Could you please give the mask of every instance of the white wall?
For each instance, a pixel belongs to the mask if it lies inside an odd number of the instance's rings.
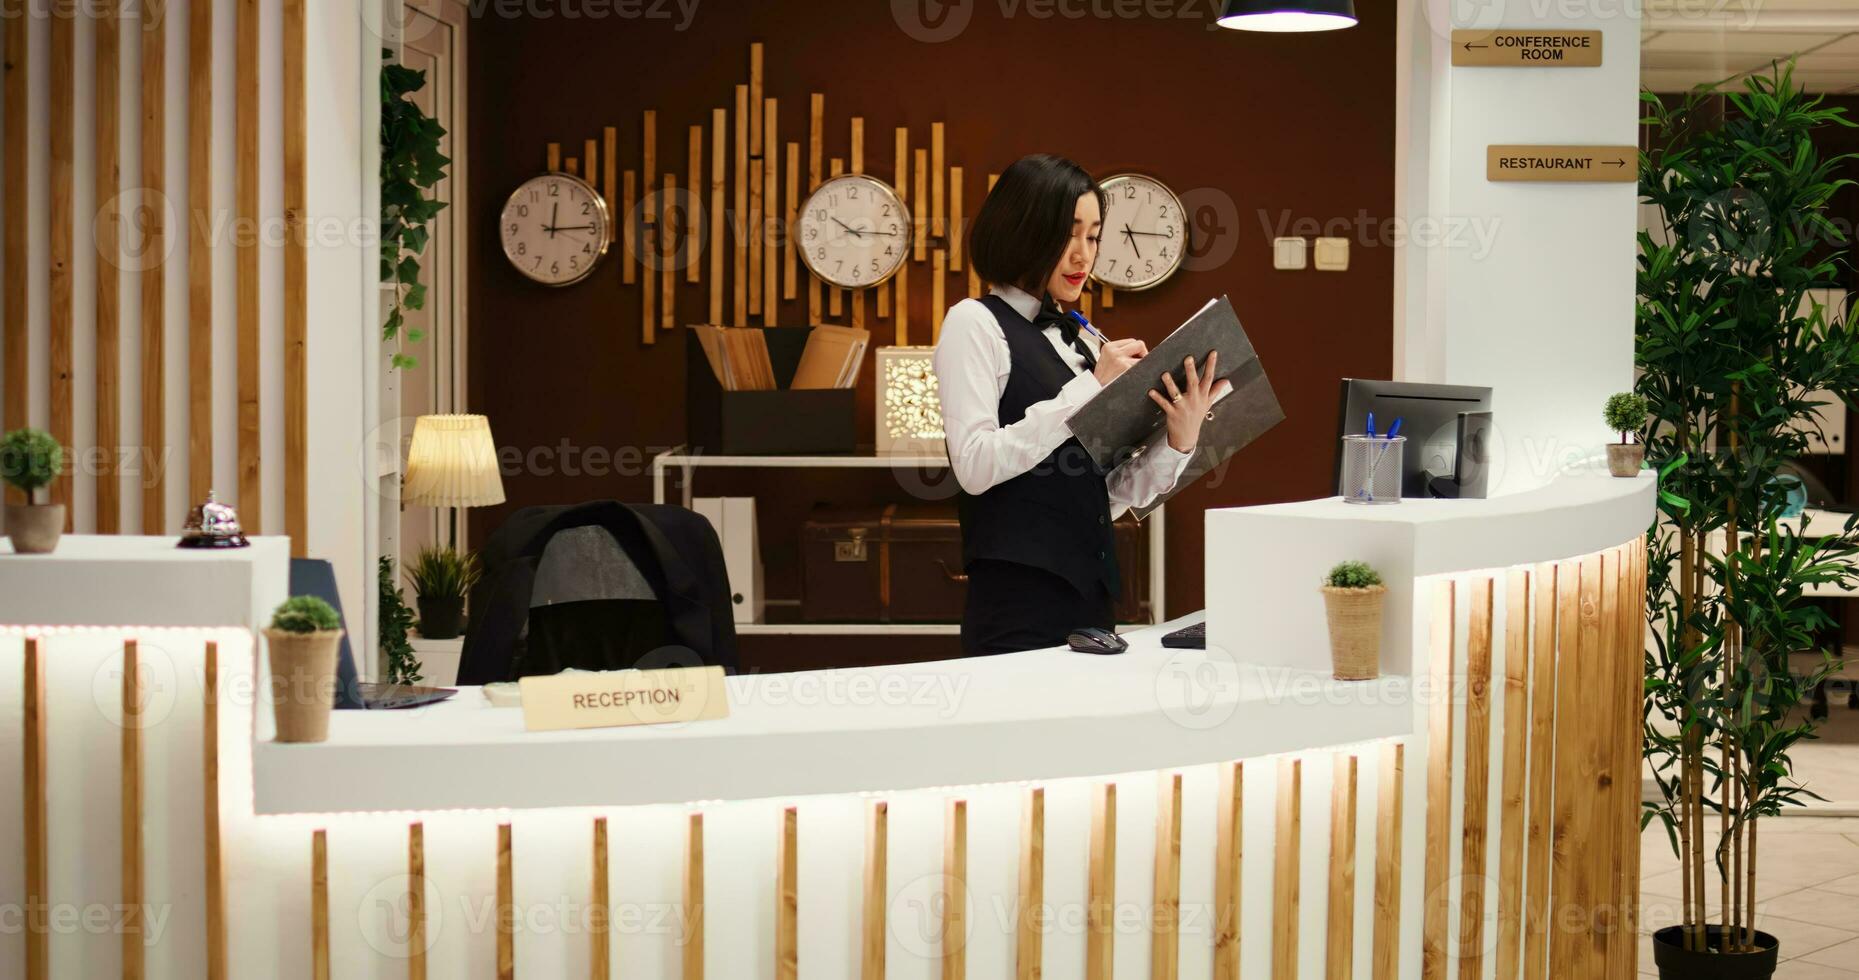
[[[1471,235],[1431,247],[1405,246],[1397,259],[1396,373],[1401,379],[1492,386],[1500,455],[1494,493],[1540,486],[1568,463],[1600,455],[1609,435],[1599,416],[1605,396],[1631,386],[1637,189],[1634,183],[1556,184],[1487,182],[1486,151],[1490,144],[1638,145],[1639,25],[1637,5],[1611,2],[1502,0],[1473,7],[1448,0],[1403,0],[1397,132],[1400,143],[1396,209],[1412,229],[1422,221],[1490,229],[1488,248]],[[1601,30],[1605,63],[1599,68],[1451,68],[1450,29],[1499,27]]]

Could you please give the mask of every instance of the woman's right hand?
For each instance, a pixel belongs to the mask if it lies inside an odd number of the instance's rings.
[[[1147,345],[1139,339],[1127,338],[1105,342],[1099,349],[1094,374],[1100,385],[1107,385],[1147,354]]]

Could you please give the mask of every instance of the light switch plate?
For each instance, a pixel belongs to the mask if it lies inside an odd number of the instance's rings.
[[[1324,271],[1343,271],[1349,268],[1349,240],[1345,238],[1316,238],[1314,252],[1314,263],[1317,270]]]
[[[1302,237],[1280,237],[1273,240],[1274,268],[1280,270],[1301,270],[1307,268],[1308,240]]]

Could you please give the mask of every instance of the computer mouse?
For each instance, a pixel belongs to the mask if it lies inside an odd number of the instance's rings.
[[[1112,630],[1096,627],[1083,627],[1072,631],[1068,636],[1068,644],[1073,651],[1104,655],[1121,653],[1128,649],[1128,643]]]

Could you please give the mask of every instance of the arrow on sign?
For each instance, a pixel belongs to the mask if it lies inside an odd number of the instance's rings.
[[[1490,46],[1484,44],[1474,45],[1468,42],[1463,45],[1465,50],[1469,51],[1475,48],[1487,48]]]
[[[1614,166],[1625,166],[1626,164],[1624,160],[1615,160],[1613,161],[1602,161],[1604,164]]]

